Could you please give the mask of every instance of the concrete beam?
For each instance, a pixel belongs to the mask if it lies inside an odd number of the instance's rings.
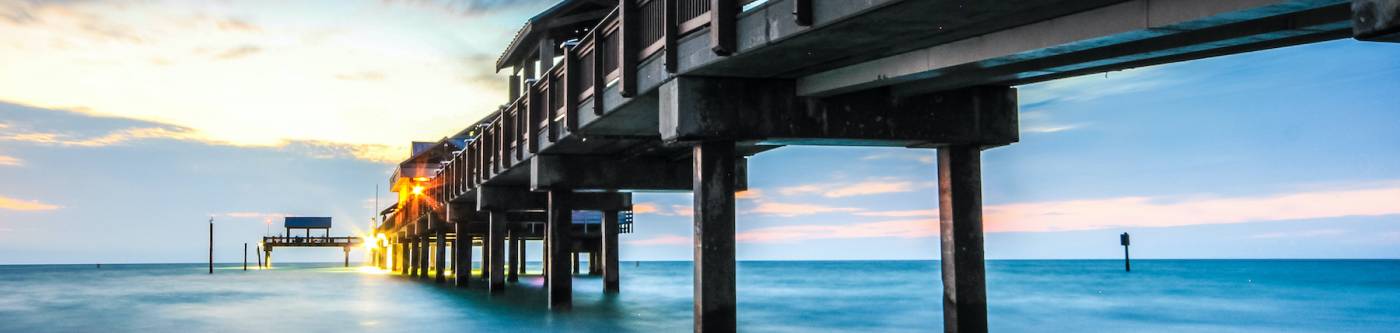
[[[493,210],[516,211],[543,211],[547,209],[549,202],[548,192],[536,192],[520,187],[494,187],[482,186],[478,192],[478,209],[486,211]],[[631,193],[609,192],[586,192],[584,193],[575,193],[570,196],[570,206],[580,210],[631,210]]]
[[[584,190],[667,190],[678,191],[690,189],[690,163],[658,158],[642,158],[620,159],[612,156],[590,155],[536,155],[531,160],[531,190],[545,190],[551,188],[564,188]]]
[[[1008,87],[975,87],[939,93],[899,97],[886,88],[822,98],[800,98],[794,93],[792,80],[697,77],[677,77],[661,88],[659,131],[663,141],[705,141],[709,140],[754,141],[777,144],[830,145],[873,145],[934,147],[950,144],[976,143],[990,145],[1003,145],[1018,141],[1016,90]]]
[[[735,332],[737,325],[735,238],[735,147],[733,141],[713,141],[697,144],[693,149],[694,171],[694,263],[694,331]]]
[[[1353,35],[1356,39],[1366,41],[1400,42],[1400,0],[1352,0],[1351,8],[1353,13]]]
[[[490,225],[487,244],[489,248],[490,258],[489,262],[490,268],[490,274],[488,278],[488,291],[493,294],[498,294],[504,292],[505,282],[504,266],[506,254],[505,251],[506,231],[508,222],[504,211],[495,210],[490,212]]]
[[[1344,1],[1334,0],[1303,1],[1283,0],[1195,0],[1165,1],[1135,0],[1120,3],[889,56],[807,75],[797,79],[797,94],[805,96],[822,96],[920,81],[946,81],[950,75],[969,76],[967,85],[991,84],[1012,85],[1025,82],[1026,78],[1050,76],[1077,66],[1089,67],[1112,63],[1129,63],[1147,57],[1164,57],[1199,51],[1205,48],[1220,48],[1309,34],[1317,34],[1350,29],[1349,17],[1325,10],[1322,17],[1306,17],[1310,11],[1343,5]],[[1136,47],[1126,54],[1094,53],[1095,49],[1195,32],[1208,31],[1207,35]],[[1013,73],[987,73],[1000,66],[1057,56],[1070,56],[1069,61],[1036,68],[1021,68]],[[908,89],[912,93],[959,87],[938,85]],[[1263,24],[1256,26],[1247,26],[1257,19]],[[1104,67],[1104,71],[1122,68]],[[1285,45],[1265,44],[1274,48]],[[1294,13],[1305,17],[1292,18]]]
[[[571,230],[572,203],[570,190],[553,190],[548,192],[549,220],[547,226],[547,268],[547,276],[548,301],[550,310],[567,310],[572,308],[572,276],[568,270],[568,263],[569,245],[572,241]]]

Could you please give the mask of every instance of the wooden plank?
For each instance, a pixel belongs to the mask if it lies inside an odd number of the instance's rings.
[[[600,116],[605,113],[603,101],[602,92],[606,90],[606,83],[605,79],[607,74],[605,74],[607,57],[611,54],[610,50],[615,48],[611,45],[607,45],[606,38],[594,38],[593,61],[592,87],[589,92],[592,97],[594,114]],[[595,36],[603,37],[595,32]]]

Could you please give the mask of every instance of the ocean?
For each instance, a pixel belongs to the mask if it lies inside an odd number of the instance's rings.
[[[483,331],[487,330],[532,331],[682,332],[691,330],[691,264],[687,262],[623,262],[621,295],[603,295],[599,276],[576,277],[574,310],[563,313],[548,312],[539,277],[527,276],[501,296],[488,296],[478,280],[466,291],[361,268],[343,268],[336,264],[279,264],[275,269],[242,271],[240,265],[219,265],[211,277],[203,264],[107,265],[0,265],[0,332],[210,332],[285,331],[336,332]],[[1400,260],[1135,260],[1132,273],[1123,273],[1121,260],[994,260],[988,262],[988,300],[991,331],[1000,332],[1400,332]],[[941,330],[941,288],[937,261],[743,261],[738,264],[739,329],[748,332],[925,332]]]

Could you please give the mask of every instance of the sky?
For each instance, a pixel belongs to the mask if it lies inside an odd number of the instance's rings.
[[[549,1],[0,1],[0,263],[195,262],[205,261],[207,221],[216,220],[216,260],[239,262],[242,242],[254,242],[288,215],[333,216],[337,235],[367,230],[377,194],[381,208],[395,197],[383,189],[395,162],[407,156],[409,141],[431,141],[453,133],[506,101],[505,78],[492,71],[495,58],[525,18],[550,5]],[[1132,232],[1135,258],[1400,258],[1400,70],[1400,44],[1333,41],[1019,86],[1022,142],[984,152],[983,169],[987,257],[995,259],[1118,258],[1118,233]],[[749,158],[749,188],[738,200],[737,247],[740,260],[936,259],[938,255],[935,151],[921,148],[786,147]],[[635,233],[622,235],[622,260],[690,260],[691,200],[687,193],[637,193]],[[278,261],[339,261],[340,251],[278,249]]]

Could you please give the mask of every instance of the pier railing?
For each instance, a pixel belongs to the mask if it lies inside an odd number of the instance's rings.
[[[602,92],[615,85],[621,96],[630,97],[637,94],[638,64],[660,55],[667,71],[674,74],[677,67],[677,40],[708,27],[713,49],[717,54],[726,55],[736,50],[736,22],[742,7],[758,0],[624,0],[573,46],[564,48],[562,62],[527,83],[522,95],[480,121],[472,133],[475,137],[461,152],[448,161],[430,189],[443,202],[455,201],[499,173],[537,153],[544,141],[555,142],[568,133],[579,131],[579,108],[589,102],[594,115],[604,115]]]

